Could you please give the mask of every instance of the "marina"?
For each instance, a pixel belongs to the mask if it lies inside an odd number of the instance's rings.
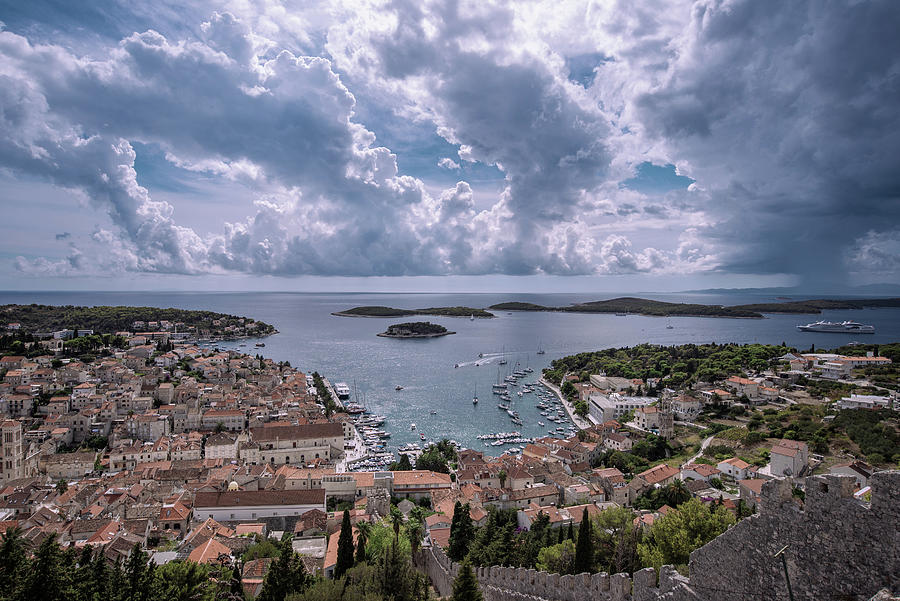
[[[507,376],[508,383],[501,385],[495,383],[495,394],[499,394],[501,401],[497,406],[515,427],[526,427],[526,418],[528,428],[535,431],[534,435],[523,434],[522,430],[500,431],[480,434],[475,437],[490,454],[492,449],[505,455],[521,454],[525,446],[544,435],[545,422],[532,415],[536,410],[556,427],[546,430],[546,436],[569,437],[577,433],[577,428],[570,420],[562,404],[553,392],[537,380],[524,381],[533,373],[533,369],[517,369]],[[351,403],[354,409],[353,422],[365,447],[364,455],[346,463],[349,471],[361,470],[384,469],[402,455],[407,455],[413,465],[430,440],[415,422],[409,423],[409,432],[418,438],[418,442],[392,443],[390,431],[384,426],[386,419],[383,415],[370,414],[359,404]],[[538,401],[533,407],[523,403],[519,406],[514,403],[526,393],[535,394]],[[521,379],[522,390],[517,391],[515,399],[505,391],[507,384],[518,385]],[[472,405],[478,405],[477,384],[472,399]],[[435,442],[447,436],[435,436],[430,442]],[[438,411],[432,410],[429,415],[436,415]],[[455,439],[452,444],[459,446]]]

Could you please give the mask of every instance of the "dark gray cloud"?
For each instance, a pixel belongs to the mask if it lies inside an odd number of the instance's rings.
[[[900,220],[900,172],[895,165],[900,146],[900,5],[889,0],[858,3],[780,2],[744,0],[696,2],[684,33],[673,41],[678,53],[661,84],[634,100],[640,119],[650,135],[662,141],[676,160],[684,161],[705,193],[697,197],[713,222],[701,231],[721,245],[722,270],[749,273],[793,272],[815,280],[840,278],[846,271],[848,252],[879,236],[896,237]]]

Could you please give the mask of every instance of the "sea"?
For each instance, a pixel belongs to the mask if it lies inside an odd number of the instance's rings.
[[[376,336],[390,325],[411,319],[338,317],[331,313],[363,305],[415,308],[454,306],[487,307],[498,302],[515,301],[557,306],[623,296],[637,296],[664,301],[725,305],[776,301],[770,294],[447,294],[224,292],[78,292],[0,292],[0,304],[103,305],[153,306],[208,310],[251,317],[273,324],[280,332],[263,340],[265,348],[256,348],[254,339],[219,344],[219,348],[233,349],[286,362],[305,372],[317,371],[332,382],[345,382],[352,388],[352,396],[372,412],[386,417],[383,428],[391,433],[388,451],[426,436],[426,442],[448,438],[491,455],[499,455],[505,447],[488,447],[478,435],[518,431],[525,437],[541,437],[557,426],[541,416],[536,393],[513,396],[512,406],[524,424],[515,426],[506,412],[499,409],[490,387],[513,369],[533,369],[525,381],[534,381],[553,359],[586,351],[648,343],[671,345],[690,343],[784,343],[802,350],[833,348],[849,342],[880,343],[900,341],[900,308],[887,308],[825,312],[820,315],[767,315],[765,319],[740,319],[539,312],[497,312],[494,319],[435,317],[414,318],[441,324],[456,334],[430,339],[395,339]],[[805,333],[795,327],[818,319],[858,321],[876,326],[875,335]]]

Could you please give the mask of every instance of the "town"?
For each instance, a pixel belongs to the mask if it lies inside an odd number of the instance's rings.
[[[349,570],[346,549],[351,536],[357,562],[376,552],[378,529],[405,533],[413,555],[425,548],[473,566],[517,566],[564,574],[601,571],[633,573],[670,564],[685,572],[690,553],[759,509],[766,481],[788,478],[798,503],[803,503],[805,476],[821,474],[851,476],[851,495],[862,503],[870,498],[872,475],[899,462],[897,389],[890,386],[895,361],[865,348],[853,356],[765,347],[769,359],[735,367],[717,382],[690,378],[674,389],[662,378],[631,378],[579,371],[558,360],[544,374],[543,384],[558,397],[579,429],[573,437],[543,437],[525,444],[520,453],[493,457],[443,441],[374,472],[349,469],[366,457],[359,417],[349,414],[328,380],[288,365],[238,351],[221,351],[173,322],[134,322],[131,330],[98,334],[68,329],[9,346],[23,352],[0,357],[0,456],[0,530],[17,533],[31,551],[47,544],[91,550],[111,564],[127,562],[138,549],[156,566],[186,562],[235,570],[244,596],[259,597],[283,543],[300,558],[306,573],[334,579]],[[683,510],[711,527],[690,546],[673,552],[659,540]],[[594,528],[609,539],[610,548],[582,558],[583,534]],[[10,323],[6,329],[13,338],[22,325]],[[896,344],[883,352],[897,357]],[[631,349],[632,355],[655,349]]]

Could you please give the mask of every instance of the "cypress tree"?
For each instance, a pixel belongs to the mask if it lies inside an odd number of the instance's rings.
[[[591,524],[586,507],[583,511],[582,520],[580,527],[576,544],[574,563],[574,573],[579,574],[585,572],[592,573],[593,557],[593,543],[591,529]]]
[[[337,560],[334,572],[334,578],[337,579],[341,578],[345,572],[353,566],[354,560],[354,549],[351,523],[348,509],[344,510],[342,524],[338,541]]]
[[[462,566],[456,579],[454,580],[451,601],[482,601],[483,597],[478,585],[477,579],[474,574],[468,562],[465,562]]]
[[[558,530],[558,539],[557,544],[561,544],[565,539],[565,531],[561,526]]]
[[[568,529],[566,537],[570,540],[575,541],[575,535],[573,526],[573,522],[569,522]]]
[[[474,538],[474,528],[469,511],[469,504],[461,505],[458,501],[454,511],[453,522],[457,522],[455,529],[452,522],[449,544],[448,555],[453,561],[460,561],[467,555],[469,548]]]
[[[233,599],[243,599],[245,598],[243,586],[241,569],[236,565],[233,569],[231,578],[230,589],[230,593]]]

